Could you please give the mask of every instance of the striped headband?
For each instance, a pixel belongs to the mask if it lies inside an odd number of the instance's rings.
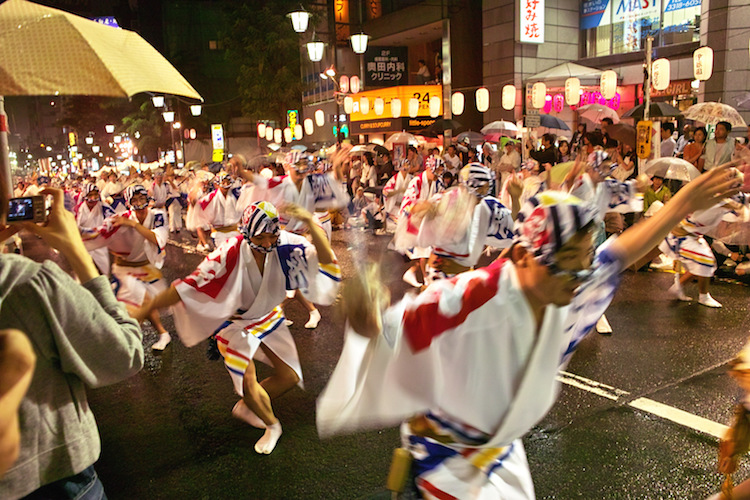
[[[243,213],[239,229],[246,239],[249,239],[263,233],[269,233],[277,235],[280,229],[279,216],[278,212],[275,206],[269,202],[265,201],[261,201],[247,207]]]
[[[140,185],[131,185],[125,189],[124,194],[124,198],[129,205],[131,200],[135,195],[142,194],[148,198],[148,192],[144,186]]]
[[[443,159],[439,157],[430,156],[430,157],[426,159],[425,164],[426,168],[430,170],[435,171],[439,168],[445,166],[445,163]]]
[[[99,191],[99,189],[97,185],[93,183],[85,183],[83,187],[83,195],[86,196],[90,193],[94,191]]]
[[[579,231],[593,220],[596,212],[593,205],[562,191],[544,191],[529,199],[518,214],[515,226],[514,242],[524,246],[541,264],[548,265],[553,263],[555,254]]]

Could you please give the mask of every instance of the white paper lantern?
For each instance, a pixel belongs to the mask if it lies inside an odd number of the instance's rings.
[[[707,46],[703,46],[695,50],[693,57],[693,66],[695,79],[704,81],[709,79],[712,75],[713,59],[713,49]]]
[[[391,114],[393,118],[400,118],[401,116],[401,111],[402,105],[400,99],[396,98],[395,98],[391,100]]]
[[[565,100],[567,104],[571,106],[576,105],[580,102],[580,79],[572,77],[565,80]]]
[[[313,120],[309,118],[308,118],[304,120],[304,130],[306,135],[312,135],[314,131],[314,127]]]
[[[452,94],[451,105],[452,114],[457,116],[462,114],[464,110],[465,100],[464,94],[460,92],[456,92]]]
[[[375,99],[374,104],[374,109],[375,113],[377,116],[381,116],[384,112],[384,108],[385,104],[384,99],[383,99],[379,97]]]
[[[325,116],[324,112],[320,109],[319,109],[314,112],[315,120],[315,121],[318,127],[322,127],[325,123]]]
[[[267,125],[265,132],[265,139],[270,142],[273,141],[274,137],[274,130],[272,127],[268,127]]]
[[[487,88],[482,87],[477,90],[475,94],[476,107],[479,112],[485,112],[489,109],[490,99],[489,92]]]
[[[543,108],[546,102],[546,85],[542,82],[538,82],[532,85],[532,107],[539,109]]]
[[[346,93],[349,91],[350,83],[349,79],[346,75],[342,75],[340,78],[339,82],[340,86],[340,90],[342,93]]]
[[[441,102],[442,100],[440,96],[434,95],[430,97],[429,104],[429,108],[431,118],[436,118],[440,115]]]
[[[419,100],[415,98],[410,98],[409,102],[408,103],[408,113],[411,118],[415,118],[418,115],[419,111]]]
[[[351,92],[357,94],[360,90],[360,80],[358,76],[355,75],[350,78],[350,88]]]
[[[285,142],[290,143],[293,139],[293,132],[291,128],[289,127],[285,127],[283,131],[283,135],[284,139]]]
[[[349,96],[344,97],[344,110],[346,114],[351,114],[353,109],[353,98]]]
[[[611,69],[606,71],[602,72],[600,79],[600,91],[603,97],[608,100],[614,98],[617,88],[617,73]]]
[[[361,113],[365,115],[369,114],[370,108],[369,99],[366,97],[361,97],[359,101],[360,114]]]
[[[514,85],[505,85],[502,90],[501,100],[503,109],[507,110],[511,110],[515,108],[516,100],[516,89]]]
[[[664,90],[670,85],[670,63],[668,59],[664,58],[661,58],[654,61],[652,65],[652,86],[657,90]]]
[[[303,128],[301,124],[296,124],[293,130],[294,139],[299,140],[303,138]]]
[[[258,137],[262,137],[265,136],[266,131],[266,127],[267,128],[265,123],[262,122],[258,124],[257,129],[257,133]]]
[[[281,143],[282,139],[282,130],[279,128],[275,128],[274,131],[273,138],[275,143]]]

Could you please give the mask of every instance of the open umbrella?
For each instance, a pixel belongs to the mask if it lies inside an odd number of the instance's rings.
[[[481,133],[485,136],[500,135],[511,135],[515,136],[518,131],[518,127],[514,123],[502,120],[497,120],[499,121],[494,121],[486,125],[481,129]]]
[[[195,90],[163,56],[137,34],[127,30],[105,26],[75,15],[22,0],[7,0],[0,7],[0,122],[5,121],[3,95],[88,95],[126,97],[149,91],[183,96],[203,100]],[[7,130],[0,129],[0,191],[10,193],[10,173],[7,142]]]
[[[688,182],[698,177],[701,173],[689,162],[680,158],[670,157],[665,157],[652,160],[647,164],[644,172],[649,175]]]
[[[614,123],[618,123],[621,119],[613,109],[603,105],[597,103],[593,104],[589,104],[578,108],[577,111],[580,117],[587,119],[595,123],[600,123],[603,118],[608,118],[612,119]]]
[[[463,143],[468,141],[471,146],[476,146],[480,145],[485,142],[484,135],[474,131],[468,131],[460,133],[456,137],[457,143]]]
[[[664,117],[677,117],[683,115],[682,111],[667,103],[663,102],[651,103],[649,110],[649,116],[653,118]],[[622,115],[622,118],[632,118],[638,120],[643,120],[645,105],[641,104],[632,108]]]
[[[418,142],[417,138],[412,134],[405,132],[397,132],[390,136],[385,142],[385,146],[391,146],[396,143],[407,143],[411,145],[417,146]]]
[[[443,135],[446,130],[450,130],[454,132],[463,127],[457,120],[439,118],[432,125],[418,132],[418,134],[428,137],[436,137],[440,135]]]
[[[607,133],[609,137],[621,143],[630,145],[633,148],[635,148],[636,140],[636,129],[631,125],[620,123],[618,124],[614,124],[607,127]]]
[[[722,121],[728,122],[734,127],[747,127],[747,125],[736,109],[726,104],[715,102],[704,102],[690,106],[683,115],[687,118],[707,124],[714,125]]]
[[[540,126],[548,128],[566,131],[571,130],[566,123],[558,117],[547,114],[540,114]]]
[[[388,154],[389,150],[384,146],[379,144],[373,143],[369,143],[367,146],[371,148],[372,151],[376,154]]]

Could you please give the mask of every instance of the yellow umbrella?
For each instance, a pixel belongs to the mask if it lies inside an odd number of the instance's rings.
[[[89,95],[127,97],[146,91],[177,95],[203,100],[198,93],[162,55],[135,32],[107,26],[60,10],[42,6],[23,0],[8,0],[0,6],[0,95]]]
[[[558,185],[562,183],[567,175],[573,167],[576,161],[569,161],[556,164],[550,169],[549,174],[549,178],[551,182]]]

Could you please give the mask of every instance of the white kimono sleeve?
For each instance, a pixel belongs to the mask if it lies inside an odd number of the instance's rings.
[[[166,259],[166,246],[169,234],[169,229],[166,223],[166,213],[162,210],[152,209],[153,219],[150,229],[156,235],[157,243],[156,245],[146,239],[144,248],[147,259],[158,269],[162,268]]]
[[[341,271],[337,262],[326,264],[319,263],[316,248],[307,239],[301,236],[283,231],[277,251],[280,263],[286,279],[286,290],[293,290],[299,289],[305,298],[314,303],[322,305],[330,305],[336,300],[341,280]]]

